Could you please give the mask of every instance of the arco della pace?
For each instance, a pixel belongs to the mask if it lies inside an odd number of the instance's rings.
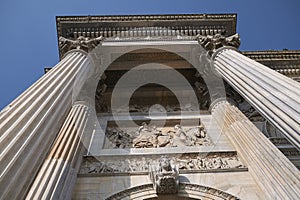
[[[300,156],[300,50],[239,51],[240,37],[236,32],[237,14],[189,14],[181,15],[78,16],[56,16],[60,61],[56,66],[47,69],[43,76],[0,112],[0,199],[193,199],[252,199],[300,199]]]

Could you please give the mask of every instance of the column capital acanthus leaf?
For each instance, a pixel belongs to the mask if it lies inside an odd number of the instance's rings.
[[[226,47],[226,46],[238,48],[240,45],[240,38],[239,34],[235,34],[228,37],[226,37],[220,34],[217,34],[213,35],[206,35],[208,36],[198,35],[197,34],[196,39],[201,46],[206,50],[208,51],[210,55],[218,49],[222,47]]]
[[[68,51],[76,49],[78,50],[82,50],[88,53],[88,52],[92,51],[95,47],[103,41],[104,37],[100,36],[100,37],[89,39],[91,38],[80,36],[74,40],[68,39],[64,37],[60,36],[62,37],[59,37],[59,48],[61,52],[62,56],[64,56]]]

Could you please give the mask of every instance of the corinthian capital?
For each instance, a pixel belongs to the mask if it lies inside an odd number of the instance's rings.
[[[238,34],[235,34],[231,36],[227,37],[224,36],[220,34],[216,34],[214,35],[209,35],[205,36],[197,35],[196,38],[199,44],[206,50],[211,53],[220,48],[224,46],[229,46],[233,47],[238,48],[240,44],[240,38]]]
[[[102,36],[95,38],[90,39],[86,37],[81,36],[76,39],[77,40],[72,40],[65,38],[61,36],[59,39],[59,46],[62,56],[69,51],[75,49],[80,49],[88,53],[89,52],[93,50],[103,39],[103,37]]]

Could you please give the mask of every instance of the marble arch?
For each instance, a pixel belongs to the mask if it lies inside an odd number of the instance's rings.
[[[215,188],[189,183],[180,183],[179,188],[178,194],[168,195],[157,196],[157,195],[154,190],[152,184],[147,184],[138,186],[121,191],[112,195],[105,200],[125,200],[130,199],[134,200],[151,199],[166,199],[175,198],[184,199],[189,200],[187,199],[216,200],[238,200],[239,198],[235,196],[221,190]]]
[[[206,51],[195,41],[174,41],[152,42],[144,43],[146,42],[136,42],[136,44],[123,42],[115,43],[108,41],[104,41],[93,50],[89,53],[88,57],[93,60],[94,65],[91,65],[88,74],[85,78],[78,77],[74,85],[74,89],[81,89],[78,95],[74,96],[73,101],[83,101],[90,105],[94,105],[94,97],[98,82],[103,74],[113,62],[123,55],[132,52],[145,49],[156,49],[176,54],[194,67],[206,84],[212,101],[219,98],[225,97],[225,90],[223,82],[221,78],[213,74],[211,70],[211,64],[209,60],[206,56]]]

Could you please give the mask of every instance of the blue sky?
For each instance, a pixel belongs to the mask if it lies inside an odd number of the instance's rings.
[[[280,50],[284,48],[291,49],[300,49],[300,0],[180,0],[110,0],[106,1],[98,0],[65,0],[61,1],[57,0],[46,1],[38,0],[1,0],[0,5],[0,35],[1,39],[0,58],[0,110],[19,95],[39,78],[43,75],[43,71],[44,67],[53,66],[59,61],[58,56],[58,50],[55,20],[55,16],[60,15],[106,15],[129,14],[161,14],[206,13],[238,13],[237,31],[241,36],[242,45],[239,50],[270,50],[268,49]]]

